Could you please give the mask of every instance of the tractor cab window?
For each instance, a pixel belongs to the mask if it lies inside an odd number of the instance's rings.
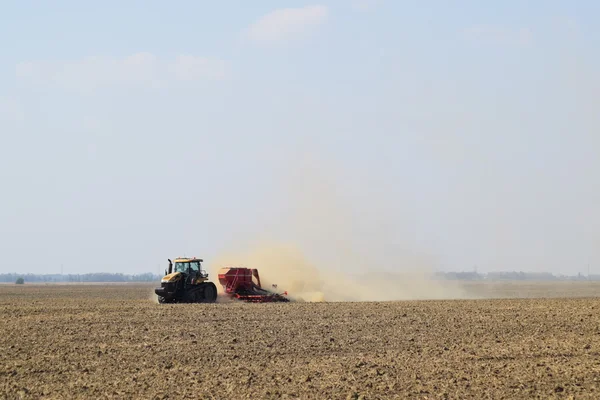
[[[190,263],[190,272],[192,275],[197,274],[201,271],[201,266],[199,262],[195,261],[194,261]]]
[[[173,272],[176,272],[187,273],[188,269],[188,263],[178,262],[176,262],[174,266],[174,268]]]

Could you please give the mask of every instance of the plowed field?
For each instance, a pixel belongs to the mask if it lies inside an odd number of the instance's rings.
[[[151,301],[151,286],[33,286],[0,285],[0,398],[160,398],[253,399],[286,398],[318,399],[493,398],[600,398],[600,298],[513,299],[358,303],[221,304],[201,305],[160,305]],[[573,284],[573,294],[581,292]]]

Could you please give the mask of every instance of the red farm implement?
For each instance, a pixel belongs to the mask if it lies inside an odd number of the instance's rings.
[[[282,294],[274,293],[262,288],[259,275],[257,269],[241,268],[228,268],[221,268],[218,273],[218,279],[223,288],[224,293],[231,298],[247,302],[289,302],[289,299],[286,297],[287,291]]]

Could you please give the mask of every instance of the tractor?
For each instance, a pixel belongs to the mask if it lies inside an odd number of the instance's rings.
[[[177,258],[173,261],[168,258],[169,266],[165,271],[165,275],[161,280],[161,286],[154,289],[155,293],[158,297],[158,302],[162,304],[167,303],[212,303],[216,302],[217,296],[217,289],[214,283],[208,281],[208,273],[202,269],[203,260],[198,258],[193,257],[191,258]]]

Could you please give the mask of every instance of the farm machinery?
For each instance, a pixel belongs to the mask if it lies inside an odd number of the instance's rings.
[[[219,270],[218,275],[219,283],[222,285],[225,295],[231,298],[242,301],[259,303],[266,302],[289,302],[286,291],[282,294],[272,292],[262,288],[259,274],[257,269],[225,267]]]
[[[176,258],[174,263],[169,259],[169,266],[165,271],[165,275],[161,280],[161,286],[155,289],[155,293],[158,297],[158,303],[214,303],[217,298],[217,289],[214,283],[208,281],[208,273],[202,269],[202,265],[203,259],[193,258]]]
[[[208,273],[202,269],[203,259],[193,258],[176,258],[174,262],[169,259],[169,266],[165,271],[165,275],[161,280],[161,286],[154,289],[158,298],[158,302],[162,304],[167,303],[213,303],[217,301],[217,289],[214,283],[208,281]],[[264,302],[289,302],[286,291],[282,294],[272,292],[262,287],[259,274],[257,269],[228,267],[219,269],[218,279],[223,288],[224,296],[236,300],[255,303]]]

